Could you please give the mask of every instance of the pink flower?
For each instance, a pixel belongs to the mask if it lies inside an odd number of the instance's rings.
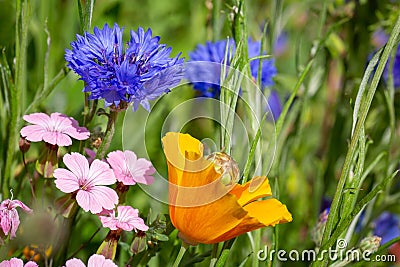
[[[82,155],[78,153],[72,153],[70,154],[66,154],[63,158],[64,164],[70,169],[59,168],[54,171],[54,174],[56,187],[65,193],[76,193],[76,198],[78,205],[82,207],[85,211],[91,211],[94,215],[100,212],[104,209],[112,210],[118,202],[118,195],[114,190],[103,185],[110,185],[115,183],[116,181],[114,174],[108,164],[97,159],[94,160],[90,166],[88,160]]]
[[[123,152],[119,150],[108,153],[107,160],[113,170],[117,180],[125,185],[133,185],[137,183],[140,183],[148,185],[154,182],[154,177],[150,176],[156,171],[152,165],[151,162],[143,158],[138,159],[135,153],[131,151],[127,150]]]
[[[53,113],[49,116],[44,113],[34,113],[32,114],[23,116],[24,120],[28,122],[34,124],[23,127],[20,132],[23,137],[30,141],[35,142],[43,141],[50,144],[54,145],[63,146],[68,146],[72,144],[72,140],[71,137],[78,140],[85,140],[89,138],[90,132],[84,127],[79,127],[78,122],[74,119],[63,114],[59,113]]]
[[[12,258],[9,260],[5,260],[1,262],[0,263],[0,267],[38,267],[37,263],[30,261],[28,262],[24,265],[22,260],[17,258]]]
[[[143,231],[147,231],[149,228],[144,222],[142,218],[139,217],[139,211],[130,206],[118,206],[117,211],[118,209],[118,216],[115,216],[115,210],[108,216],[99,216],[102,223],[103,227],[107,227],[113,230],[121,229],[126,231],[130,231],[134,230],[137,231],[137,229]]]
[[[112,261],[113,260],[107,259],[102,255],[94,254],[89,258],[87,267],[119,267]],[[86,265],[79,259],[74,258],[72,259],[71,259],[66,262],[66,267],[86,267]]]
[[[2,201],[0,205],[0,227],[4,233],[6,235],[10,234],[10,239],[14,238],[16,236],[16,232],[19,226],[20,222],[18,213],[16,209],[18,207],[22,208],[24,211],[29,213],[33,211],[32,210],[19,200],[13,200],[7,199],[3,201]]]

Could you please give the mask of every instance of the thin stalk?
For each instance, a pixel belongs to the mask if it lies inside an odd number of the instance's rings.
[[[34,202],[36,202],[36,197],[34,187],[33,180],[31,175],[29,171],[28,170],[26,161],[25,154],[26,153],[22,152],[22,159],[25,171],[28,177],[30,184],[31,191]]]
[[[81,27],[81,31],[82,33],[90,31],[92,19],[95,0],[78,0],[78,10],[80,19]]]
[[[44,86],[38,89],[33,101],[32,102],[27,108],[24,112],[24,114],[28,114],[36,110],[41,103],[46,99],[58,84],[58,83],[64,79],[69,72],[69,69],[65,68],[62,68],[57,74],[50,82],[47,86]]]
[[[256,252],[258,252],[260,248],[261,238],[261,229],[258,229],[252,232],[252,233],[254,240],[254,249],[252,255],[252,267],[256,267],[259,266],[258,253]]]
[[[225,263],[228,257],[230,252],[230,248],[231,248],[236,238],[234,238],[228,241],[225,241],[223,247],[222,246],[222,251],[220,255],[216,264],[216,267],[221,267],[225,266]]]
[[[213,41],[215,41],[219,40],[220,36],[220,16],[221,0],[212,0],[212,37]]]
[[[182,244],[179,252],[176,259],[175,258],[175,262],[174,262],[172,267],[178,267],[188,247],[188,243],[187,245],[186,243],[182,241]]]
[[[30,0],[17,0],[16,5],[16,37],[15,56],[16,60],[15,81],[15,85],[11,87],[10,94],[10,99],[9,103],[11,108],[9,130],[9,137],[7,149],[7,154],[4,175],[2,181],[2,187],[3,199],[8,198],[9,196],[9,191],[10,181],[12,177],[12,167],[14,160],[14,154],[16,150],[16,146],[19,135],[18,133],[21,110],[23,106],[22,96],[26,90],[26,53],[28,37],[28,31],[30,16]]]
[[[115,126],[117,119],[118,112],[116,111],[110,111],[108,118],[107,128],[106,128],[104,140],[102,140],[101,144],[97,150],[96,159],[102,159],[107,151],[111,143],[115,130]]]
[[[78,248],[72,255],[68,257],[69,259],[74,257],[77,254],[91,242],[96,235],[102,228],[103,227],[98,227],[95,232],[91,235],[89,239]]]
[[[217,261],[218,248],[218,244],[220,243],[215,243],[217,244],[213,244],[212,250],[211,254],[210,267],[214,267]]]
[[[360,110],[359,108],[355,129],[353,134],[348,152],[346,156],[344,164],[332,203],[324,232],[321,245],[323,246],[331,239],[331,234],[334,227],[338,220],[338,215],[343,189],[348,177],[353,157],[356,150],[359,138],[361,134],[373,98],[380,79],[391,51],[395,45],[398,36],[400,32],[400,15],[396,22],[395,26],[387,44],[384,49],[378,66],[372,80],[371,85],[365,97],[365,101],[361,101]],[[325,259],[321,266],[326,266],[329,259]]]

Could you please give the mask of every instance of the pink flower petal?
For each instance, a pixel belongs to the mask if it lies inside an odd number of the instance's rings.
[[[90,185],[94,186],[95,185],[110,185],[115,183],[116,181],[115,176],[112,170],[108,164],[104,162],[97,159],[95,159],[91,164],[88,176],[89,177]]]
[[[136,155],[133,152],[129,151],[125,151],[125,155],[127,163],[128,166],[131,174],[135,182],[145,184],[150,184],[154,182],[154,178],[151,176],[155,171],[150,161],[146,160],[147,159],[141,158],[137,159]]]
[[[25,212],[31,213],[32,211],[31,209],[22,202],[19,200],[10,200],[11,204],[10,202],[10,207],[14,209],[18,207],[22,208]],[[7,200],[3,201],[4,202]]]
[[[108,259],[106,259],[103,255],[99,255],[95,254],[91,256],[88,261],[88,267],[118,267],[112,260]]]
[[[80,140],[84,140],[90,137],[90,132],[84,127],[79,127],[78,122],[74,119],[63,114],[55,112],[57,113],[53,113],[49,116],[43,113],[34,113],[29,115],[25,115],[24,118],[26,121],[35,125],[30,125],[21,129],[21,135],[25,137],[26,136],[28,140],[36,142],[43,140],[44,141],[51,144],[61,146],[68,146],[72,144],[72,140],[71,137]]]
[[[66,134],[67,134],[75,139],[80,140],[85,140],[89,138],[90,134],[90,132],[84,127],[80,127],[77,121],[73,118],[60,113],[55,113],[51,114],[51,116],[55,124],[55,129]]]
[[[90,132],[84,127],[74,126],[76,127],[70,127],[66,128],[63,132],[67,134],[77,140],[85,140],[89,138],[90,136]]]
[[[30,125],[23,127],[20,132],[20,134],[28,140],[34,142],[38,142],[43,140],[43,136],[46,131],[42,126],[38,125]]]
[[[112,189],[105,186],[94,186],[89,189],[89,191],[79,190],[76,197],[79,206],[80,206],[86,211],[90,211],[94,214],[100,213],[104,209],[113,209],[118,202],[118,196],[116,192]]]
[[[116,220],[115,216],[109,217],[111,216],[99,216],[100,221],[101,221],[104,228],[108,228],[112,230],[116,230],[118,229]]]
[[[43,133],[43,141],[53,145],[64,146],[68,146],[72,145],[72,139],[67,135],[66,134],[54,131],[50,132],[51,131],[46,131],[48,132]]]
[[[31,261],[27,262],[24,266],[25,267],[38,267],[38,264],[36,262]]]
[[[34,124],[42,126],[46,128],[50,127],[49,126],[50,117],[47,114],[43,113],[31,113],[33,114],[25,115],[24,114],[23,119],[28,122]]]
[[[78,179],[75,174],[68,170],[61,168],[59,168],[55,170],[53,175],[56,179],[55,181],[56,187],[60,190],[65,193],[71,193],[79,189]]]
[[[23,267],[23,261],[20,259],[16,258],[12,258],[9,260],[5,260],[0,263],[0,267]]]
[[[107,227],[113,230],[121,229],[127,231],[137,230],[138,229],[144,231],[148,231],[148,226],[145,224],[143,219],[139,217],[139,210],[135,209],[130,206],[118,206],[117,211],[118,209],[118,217],[115,216],[115,212],[107,216],[99,216],[102,223],[103,227]]]
[[[115,176],[117,180],[123,182],[126,180],[127,168],[125,157],[123,152],[119,150],[111,152],[107,155],[107,161],[110,165],[114,172]],[[135,183],[130,176],[129,178],[132,180],[133,184]],[[123,183],[127,185],[129,184]]]
[[[79,259],[74,258],[69,260],[66,263],[66,267],[86,267],[84,263]]]
[[[68,154],[67,154],[63,157],[63,161],[68,168],[74,173],[78,180],[86,181],[88,179],[89,175],[89,164],[86,158],[82,155],[78,153],[74,153]]]
[[[135,165],[132,165],[132,166],[128,164],[129,167],[133,178],[137,183],[140,183],[148,185],[154,182],[154,177],[151,175],[154,174],[155,170],[150,161],[147,160],[143,158],[141,158],[136,161]]]
[[[1,221],[0,222],[0,226],[4,234],[7,235],[10,233],[11,229],[11,223],[12,225],[11,217],[8,210],[2,210],[0,214]]]

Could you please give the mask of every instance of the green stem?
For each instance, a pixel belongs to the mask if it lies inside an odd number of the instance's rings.
[[[111,143],[115,130],[115,126],[117,119],[118,112],[116,111],[110,111],[110,113],[108,117],[108,121],[107,128],[105,132],[105,136],[100,145],[97,151],[96,158],[96,159],[100,159],[104,158],[105,154],[107,151]]]
[[[252,257],[252,267],[258,267],[259,265],[258,255],[257,251],[258,252],[260,248],[261,238],[261,229],[259,229],[254,231],[253,230],[252,234],[254,238],[254,247]]]
[[[224,242],[224,245],[223,245],[221,254],[218,259],[216,265],[216,267],[221,267],[225,266],[225,263],[228,257],[230,252],[230,248],[231,248],[233,244],[236,239],[237,238],[234,238],[230,240]]]
[[[219,40],[220,32],[220,12],[221,0],[213,0],[212,3],[212,37],[213,41],[215,41]]]
[[[2,187],[3,199],[8,198],[9,196],[9,188],[12,175],[12,166],[15,160],[14,156],[17,146],[20,116],[23,105],[21,101],[23,95],[26,90],[26,51],[28,38],[28,29],[30,17],[30,0],[18,0],[16,3],[16,37],[15,56],[16,60],[15,83],[11,88],[10,93],[10,101],[9,101],[11,108],[9,130],[9,137],[7,149],[7,154],[4,175],[2,181]]]
[[[38,107],[50,94],[53,90],[58,84],[58,83],[64,79],[69,72],[69,69],[65,68],[62,68],[57,74],[50,82],[49,84],[38,89],[33,101],[32,102],[23,113],[28,114],[31,112],[35,111]]]
[[[176,259],[175,260],[174,264],[173,262],[173,267],[178,267],[188,247],[188,243],[187,245],[186,243],[182,241],[182,244],[179,252]]]
[[[96,0],[78,0],[78,10],[80,19],[81,27],[81,33],[87,32],[90,30],[91,26],[93,12],[95,1]]]
[[[343,168],[330,210],[322,240],[322,247],[330,240],[332,231],[338,220],[338,216],[343,189],[348,177],[354,155],[368,112],[377,87],[384,69],[390,53],[395,44],[400,31],[400,16],[399,16],[388,42],[384,49],[378,66],[372,80],[371,85],[365,97],[365,101],[361,101],[360,110],[359,108],[355,129],[353,134],[348,152],[346,156]],[[329,259],[324,259],[323,265],[317,264],[320,266],[326,266]]]
[[[217,244],[213,244],[211,255],[210,266],[211,267],[215,266],[216,262],[217,262],[218,246],[219,243],[215,243]]]

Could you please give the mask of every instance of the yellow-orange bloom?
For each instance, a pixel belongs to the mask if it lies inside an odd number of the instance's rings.
[[[235,168],[221,168],[221,164],[216,160],[207,159],[203,157],[203,146],[200,141],[187,134],[169,132],[162,140],[168,165],[169,191],[169,205],[170,217],[173,224],[179,231],[179,236],[186,242],[190,244],[204,243],[209,244],[225,241],[250,231],[264,227],[292,221],[292,217],[285,205],[273,198],[257,201],[258,199],[273,195],[267,177],[255,177],[250,181],[242,185],[235,183]],[[226,182],[226,176],[234,179]],[[218,153],[223,155],[230,159],[226,154]]]

